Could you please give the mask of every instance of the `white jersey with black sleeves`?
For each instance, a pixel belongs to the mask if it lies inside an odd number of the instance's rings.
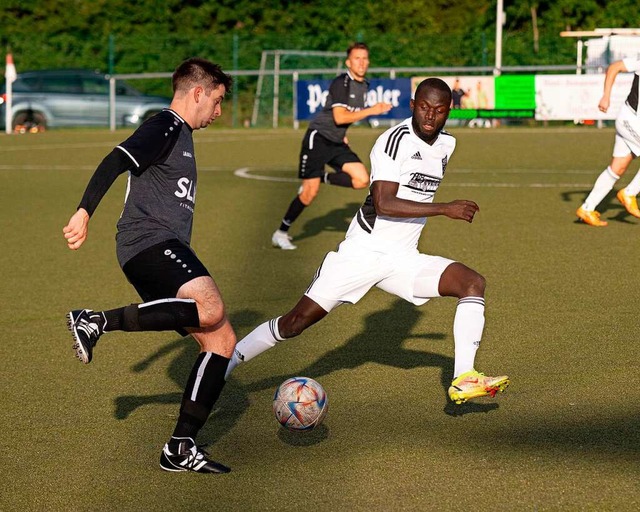
[[[418,137],[413,130],[411,117],[383,133],[377,140],[370,154],[371,166],[371,183],[378,181],[387,181],[399,183],[397,198],[423,203],[431,203],[445,173],[447,164],[453,153],[456,143],[455,138],[443,130],[431,146]],[[353,219],[347,232],[346,238],[377,252],[390,253],[416,251],[418,242],[427,217],[415,218],[391,217],[377,214],[370,194]]]

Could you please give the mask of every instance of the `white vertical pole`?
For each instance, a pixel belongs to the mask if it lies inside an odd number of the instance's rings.
[[[297,130],[299,127],[298,113],[297,104],[297,87],[299,79],[299,75],[297,71],[295,71],[292,76],[293,78],[293,110],[292,108],[293,116],[293,128]]]
[[[274,71],[273,102],[273,119],[272,124],[273,128],[278,128],[278,120],[279,98],[279,81],[280,59],[280,53],[277,49],[275,53],[274,67]]]
[[[259,110],[262,91],[262,87],[268,52],[263,50],[261,54],[260,72],[259,72],[256,89],[256,94],[254,100],[254,105],[252,114],[251,125],[256,127],[258,120]]]
[[[13,118],[12,107],[13,100],[12,93],[12,84],[17,78],[16,68],[13,62],[13,58],[11,53],[7,53],[6,56],[5,75],[6,91],[5,119],[6,123],[5,127],[5,131],[8,135],[13,132],[12,119]]]
[[[115,83],[116,81],[114,77],[110,77],[109,80],[109,125],[112,132],[116,130],[116,87]]]
[[[503,9],[503,0],[497,0],[496,23],[496,34],[495,65],[493,73],[496,77],[501,74],[502,60],[502,28],[505,21],[505,17]]]
[[[578,39],[577,44],[577,51],[576,64],[577,68],[576,70],[576,74],[582,74],[582,64],[583,46],[584,42],[580,39]]]

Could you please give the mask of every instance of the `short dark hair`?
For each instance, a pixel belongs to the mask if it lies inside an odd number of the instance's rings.
[[[352,51],[358,49],[365,50],[369,53],[369,48],[367,44],[363,42],[354,42],[349,45],[349,46],[346,53],[347,53],[347,57],[349,57]]]
[[[224,86],[227,92],[231,90],[232,80],[231,76],[224,73],[219,65],[202,58],[194,57],[184,61],[177,67],[172,76],[172,84],[174,93],[178,91],[187,91],[196,86],[201,85],[208,91],[222,85]]]
[[[447,83],[442,80],[438,78],[427,78],[421,82],[417,87],[414,94],[414,98],[417,98],[420,93],[425,89],[434,89],[448,95],[450,102],[452,97],[452,93],[450,88]]]

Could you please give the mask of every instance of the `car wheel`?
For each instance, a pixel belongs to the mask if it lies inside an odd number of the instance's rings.
[[[12,125],[14,130],[23,133],[30,132],[34,133],[44,131],[47,124],[45,116],[41,112],[27,111],[19,112],[14,116]]]

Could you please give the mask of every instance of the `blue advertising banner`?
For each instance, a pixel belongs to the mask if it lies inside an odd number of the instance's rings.
[[[375,119],[402,120],[411,116],[409,104],[411,97],[411,79],[407,78],[397,79],[370,79],[369,90],[367,97],[367,107],[379,102],[391,103],[393,107],[389,113],[377,117]],[[301,80],[297,82],[296,120],[310,120],[321,110],[326,101],[328,90],[332,80]]]

